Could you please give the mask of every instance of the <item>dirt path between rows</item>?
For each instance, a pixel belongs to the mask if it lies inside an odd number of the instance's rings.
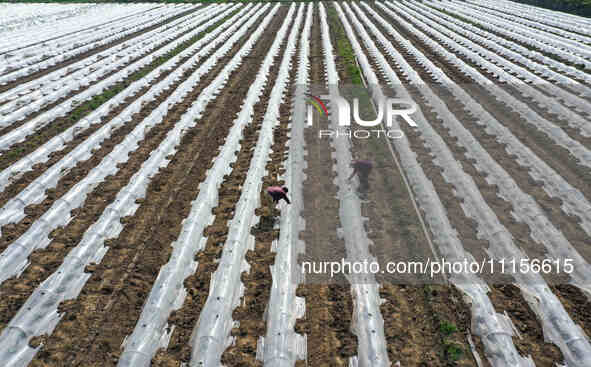
[[[581,327],[587,336],[591,335],[591,299],[577,287],[569,284],[554,285],[552,288],[554,292],[558,297],[573,321]]]
[[[348,366],[349,358],[357,354],[357,340],[351,329],[353,302],[349,282],[340,274],[332,280],[324,274],[307,274],[305,281],[296,289],[296,296],[305,298],[306,312],[304,318],[296,320],[295,331],[300,334],[306,334],[307,342],[307,361],[297,361],[295,366]],[[339,203],[336,197],[337,189],[333,182],[335,175],[333,168],[332,150],[328,139],[319,139],[317,128],[307,128],[304,133],[307,155],[306,179],[302,186],[306,188],[303,194],[304,205],[303,216],[306,222],[306,227],[301,237],[305,243],[305,253],[300,257],[299,262],[339,261],[346,256],[344,241],[336,235],[340,224],[338,213]],[[325,68],[320,23],[320,13],[316,6],[311,32],[310,61],[310,85],[315,86],[323,86],[326,82],[324,72]],[[315,113],[314,121],[320,129],[327,129],[328,119]]]
[[[400,361],[401,365],[458,366],[477,366],[467,343],[467,338],[470,334],[470,325],[471,314],[469,306],[465,304],[460,292],[455,287],[446,285],[445,279],[425,279],[415,274],[378,274],[376,277],[382,286],[380,296],[386,301],[381,307],[382,315],[385,321],[385,328],[389,357],[392,362]],[[388,147],[390,142],[383,133],[382,137],[373,136],[368,139],[352,139],[355,159],[371,159],[377,167],[373,170],[368,197],[368,202],[364,204],[364,214],[368,216],[373,243],[372,252],[378,259],[382,269],[390,262],[407,261],[415,261],[426,263],[427,259],[435,260],[435,256],[431,251],[402,177]],[[354,32],[373,69],[379,71],[380,69],[356,31]],[[381,86],[387,86],[387,82],[381,74],[377,72]],[[367,114],[367,120],[376,118],[373,109]],[[394,92],[386,88],[385,94],[395,96]],[[346,14],[350,24],[352,19]]]
[[[539,323],[535,314],[531,309],[523,297],[519,288],[511,284],[504,285],[494,285],[491,289],[489,296],[497,312],[502,313],[507,312],[516,328],[522,337],[513,337],[514,344],[521,355],[531,355],[536,365],[542,367],[552,367],[559,363],[564,363],[564,359],[562,354],[558,347],[554,344],[545,342],[543,333],[543,329]]]
[[[229,366],[262,366],[262,362],[257,359],[257,342],[266,335],[266,317],[273,279],[271,273],[271,267],[274,263],[276,253],[270,249],[279,236],[279,232],[274,225],[274,218],[280,218],[280,211],[276,208],[270,210],[271,204],[265,189],[270,186],[282,186],[285,182],[279,178],[286,170],[284,162],[287,157],[287,145],[294,87],[298,69],[299,52],[295,52],[291,57],[292,68],[290,72],[290,79],[284,99],[284,103],[280,107],[280,118],[279,125],[274,130],[274,142],[270,156],[270,160],[266,166],[268,174],[263,178],[263,189],[260,200],[261,204],[254,213],[260,217],[258,225],[252,228],[251,233],[255,238],[255,247],[254,251],[249,250],[246,255],[246,260],[250,266],[250,272],[242,274],[242,281],[245,287],[245,291],[241,304],[234,312],[232,318],[239,323],[239,327],[232,330],[232,335],[235,339],[232,346],[227,349],[222,357],[222,364]],[[298,34],[303,32],[304,22],[301,22]],[[277,66],[281,63],[278,57]],[[271,73],[273,76],[278,69]]]

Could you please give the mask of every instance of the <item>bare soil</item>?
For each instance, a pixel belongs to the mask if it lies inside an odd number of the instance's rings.
[[[357,354],[357,338],[351,331],[351,320],[353,312],[353,303],[349,282],[340,274],[333,279],[327,279],[326,274],[306,274],[305,282],[298,287],[296,295],[305,299],[306,311],[304,318],[297,320],[295,329],[297,333],[307,335],[307,361],[300,361],[295,365],[322,366],[348,366],[349,358]],[[315,129],[308,128],[305,132],[307,163],[304,197],[304,216],[307,226],[301,237],[305,243],[305,252],[299,262],[339,261],[346,256],[344,241],[337,236],[337,230],[340,226],[338,215],[339,202],[336,198],[337,189],[333,182],[335,175],[333,168],[332,150],[328,140],[320,140]],[[319,12],[316,7],[311,35],[310,60],[310,85],[325,85],[322,39],[319,18]],[[315,120],[322,129],[329,125],[327,119],[316,115]]]
[[[516,347],[520,354],[525,356],[531,355],[535,362],[536,366],[542,366],[551,367],[564,362],[563,356],[558,347],[551,343],[545,342],[542,328],[537,320],[536,316],[523,297],[519,288],[511,284],[493,286],[489,295],[498,313],[502,313],[507,312],[513,322],[521,337],[514,337],[513,340]]]
[[[591,335],[591,301],[589,297],[578,288],[572,285],[566,284],[553,286],[553,291],[558,297],[572,319],[582,328],[586,335]]]
[[[284,184],[280,177],[286,170],[284,162],[287,157],[287,147],[291,107],[294,88],[298,70],[297,65],[299,51],[292,56],[292,69],[290,73],[290,79],[284,101],[280,108],[280,119],[278,127],[274,131],[274,142],[270,156],[270,160],[266,166],[268,173],[263,179],[263,191],[260,199],[261,205],[254,213],[259,216],[259,224],[252,229],[251,233],[255,238],[255,247],[254,251],[249,250],[246,255],[246,259],[250,266],[250,272],[242,274],[242,281],[245,286],[245,292],[241,304],[233,313],[233,320],[238,321],[240,326],[233,329],[231,335],[235,338],[233,343],[222,356],[222,364],[230,366],[262,366],[262,362],[257,359],[257,343],[266,333],[266,314],[273,280],[271,275],[270,266],[274,265],[275,253],[271,251],[271,245],[279,238],[279,232],[274,225],[280,214],[278,208],[271,209],[273,205],[266,193],[266,188],[270,186],[280,186]],[[279,57],[270,74],[275,76],[280,63]],[[303,29],[303,21],[299,29],[299,35]]]

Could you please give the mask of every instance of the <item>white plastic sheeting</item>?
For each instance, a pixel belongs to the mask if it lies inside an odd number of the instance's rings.
[[[530,26],[526,26],[497,16],[488,12],[482,12],[483,9],[463,2],[459,2],[450,0],[450,2],[457,6],[461,10],[479,17],[486,17],[492,23],[499,25],[503,25],[512,32],[518,34],[535,39],[539,42],[556,48],[561,49],[565,52],[574,54],[587,60],[591,58],[591,47],[585,44],[580,40],[572,40],[556,34],[547,32],[539,29],[535,29]],[[570,37],[576,37],[575,34]]]
[[[496,136],[498,141],[506,146],[508,152],[518,157],[517,163],[526,168],[528,173],[534,180],[543,182],[544,189],[550,196],[558,198],[562,201],[562,210],[567,214],[581,218],[580,225],[587,234],[591,235],[591,204],[580,191],[576,189],[546,163],[536,155],[483,108],[478,102],[473,100],[462,88],[458,88],[446,75],[431,67],[432,63],[406,41],[402,46],[416,57],[420,64],[432,72],[435,79],[448,85],[458,100],[462,101],[468,111],[477,119],[477,123],[483,126],[488,134]],[[478,71],[464,64],[462,66],[469,75],[479,75]],[[403,39],[390,26],[390,34],[402,43]]]
[[[25,117],[31,113],[38,111],[44,106],[65,96],[71,92],[95,82],[110,73],[128,64],[134,59],[147,54],[155,48],[163,45],[174,36],[178,37],[181,33],[191,30],[196,24],[196,17],[202,21],[207,20],[206,15],[210,15],[215,6],[201,9],[191,14],[178,19],[166,25],[140,35],[91,57],[78,62],[54,73],[50,77],[45,76],[20,85],[0,94],[0,98],[4,101],[11,101],[0,106],[0,126],[6,126]],[[67,70],[73,71],[67,75]],[[60,79],[60,74],[65,76]],[[20,109],[25,112],[16,111]]]
[[[14,42],[15,50],[6,53],[6,69],[15,71],[20,68],[33,65],[39,62],[80,47],[97,39],[97,35],[105,38],[109,38],[119,32],[137,31],[143,28],[143,24],[164,16],[168,13],[167,8],[163,8],[152,11],[139,14],[136,17],[128,18],[104,26],[96,27],[92,32],[81,30],[76,31],[71,36],[64,37],[23,48],[18,48],[19,44]],[[2,83],[11,79],[6,79],[10,74],[3,76]]]
[[[135,59],[148,54],[154,49],[177,37],[184,32],[188,32],[200,22],[207,20],[216,12],[210,11],[217,7],[214,6],[202,9],[155,30],[147,32],[129,41],[125,42],[110,49],[101,55],[101,59],[82,68],[71,74],[52,83],[48,83],[43,86],[30,86],[35,88],[33,93],[26,94],[22,93],[15,93],[11,90],[13,98],[10,102],[0,106],[0,127],[9,126],[15,122],[23,119],[32,113],[39,111],[45,106],[67,96],[71,92],[87,86],[104,78],[104,76],[125,66]],[[75,104],[84,101],[85,97],[74,97]],[[126,70],[123,75],[129,74]]]
[[[85,266],[91,262],[100,263],[108,248],[104,246],[105,240],[118,237],[123,228],[120,219],[134,214],[138,207],[137,199],[144,197],[151,178],[162,168],[167,166],[170,160],[166,158],[176,153],[176,148],[185,134],[195,126],[210,101],[214,100],[217,94],[224,86],[232,71],[240,65],[242,59],[253,49],[254,33],[244,46],[217,77],[200,95],[159,146],[142,165],[140,169],[131,179],[129,184],[119,192],[115,201],[107,207],[101,216],[85,233],[82,240],[67,256],[60,268],[39,286],[0,335],[0,360],[14,367],[26,366],[40,348],[32,348],[27,344],[34,335],[51,334],[60,319],[57,308],[63,300],[76,298],[90,275],[84,273]],[[268,4],[249,19],[248,24],[252,25],[269,6]],[[244,34],[248,27],[245,26],[232,37],[234,42]],[[260,25],[256,32],[259,37],[270,19],[267,16],[265,24]],[[191,86],[197,85],[190,77],[186,82]],[[222,47],[219,53],[227,53],[230,48]],[[139,363],[143,361],[138,358],[133,363]],[[162,301],[174,302],[173,298]],[[151,340],[156,344],[160,340]]]
[[[179,63],[182,58],[193,55],[197,50],[211,40],[232,23],[230,21],[218,27],[203,38],[148,74],[140,80],[134,82],[109,100],[108,104],[97,109],[59,135],[51,139],[32,153],[12,165],[0,173],[0,190],[5,189],[11,181],[19,178],[25,171],[30,170],[35,164],[45,162],[51,152],[61,149],[64,145],[89,127],[93,123],[98,122],[129,97],[134,95],[143,88],[150,85],[160,74],[172,70]],[[131,115],[139,111],[142,104],[154,99],[164,88],[171,84],[173,79],[168,79],[168,84],[160,84],[151,87],[152,91],[147,93],[138,99],[102,128],[109,132],[123,125]],[[208,21],[194,30],[138,61],[139,65],[145,66],[207,28],[223,18],[237,7],[233,7]],[[101,138],[97,140],[91,137],[81,150],[90,151],[99,144],[107,137],[102,132],[98,131],[93,134],[103,134]],[[200,58],[205,57],[204,52],[193,56]],[[221,39],[225,39],[231,35],[227,31]],[[177,72],[176,77],[182,75]],[[232,29],[236,29],[233,25]]]
[[[224,178],[232,171],[231,164],[236,161],[236,153],[240,148],[240,142],[244,128],[252,121],[252,108],[259,94],[253,92],[253,96],[248,98],[232,127],[219,154],[214,160],[212,168],[207,171],[206,180],[199,185],[199,193],[197,197],[192,203],[190,214],[183,224],[179,238],[172,245],[173,249],[170,260],[161,270],[146,302],[143,310],[133,332],[124,344],[124,351],[118,364],[120,366],[148,366],[151,359],[158,347],[166,348],[167,343],[158,343],[162,340],[168,340],[167,321],[172,311],[179,308],[183,304],[186,292],[182,285],[186,278],[195,272],[198,264],[193,260],[196,253],[204,248],[207,239],[202,236],[203,230],[213,221],[214,217],[212,210],[218,203],[219,189]],[[272,59],[276,54],[269,54],[268,58]],[[269,64],[268,60],[265,66]]]
[[[520,357],[512,341],[513,329],[510,319],[496,312],[487,294],[489,290],[488,285],[471,272],[455,273],[449,280],[464,292],[469,298],[472,308],[472,334],[479,336],[484,344],[488,359],[494,367],[516,366],[534,367],[533,359]],[[430,227],[435,242],[442,257],[450,261],[474,260],[472,256],[464,250],[456,230],[451,226],[445,209],[438,196],[432,183],[425,175],[416,158],[416,154],[411,151],[408,140],[405,138],[392,140],[400,157],[403,168],[419,203],[425,214],[425,218]],[[402,86],[401,82],[384,57],[378,50],[363,27],[357,20],[355,15],[345,6],[358,32],[386,78],[395,86]],[[356,48],[356,54],[363,72],[366,77],[374,100],[378,101],[383,98],[383,93],[379,85],[379,81],[362,51]],[[377,38],[382,45],[391,45],[359,9],[354,4],[353,6],[364,23]],[[389,24],[375,13],[371,13],[382,25]],[[409,66],[404,72],[408,75],[415,75],[413,70]],[[408,95],[405,89],[400,87],[396,90],[404,95]],[[394,121],[394,128],[399,130],[398,122]],[[402,58],[396,51],[395,55],[402,61]],[[352,31],[348,31],[348,36],[352,38]],[[406,39],[403,43],[409,43]]]
[[[348,279],[351,284],[354,306],[352,321],[352,329],[357,337],[358,345],[358,355],[349,363],[355,366],[390,366],[386,345],[384,330],[384,323],[380,308],[382,301],[379,296],[379,287],[373,274],[350,274]],[[336,160],[334,168],[337,174],[336,181],[338,188],[337,196],[339,200],[339,217],[347,255],[347,261],[356,262],[366,261],[371,262],[377,260],[368,252],[371,241],[367,236],[364,224],[366,218],[362,217],[361,203],[353,188],[348,182],[349,167],[352,160],[349,139],[337,138],[330,141],[334,147]],[[323,6],[320,2],[320,20],[325,66],[326,64],[327,81],[330,95],[339,95],[338,83],[339,79],[334,58],[333,48],[330,41],[330,34],[325,11]],[[335,105],[332,103],[330,117],[333,130],[340,130],[337,114],[333,113]],[[349,26],[337,3],[333,3],[344,25]],[[355,40],[352,40],[353,47],[359,47]]]
[[[429,8],[420,6],[414,6],[415,3],[405,2],[404,4],[417,12],[410,11],[414,16],[423,21],[427,21],[439,31],[450,39],[466,47],[461,53],[465,55],[474,63],[477,59],[481,67],[496,75],[501,79],[507,79],[513,75],[547,93],[552,99],[520,81],[513,80],[512,86],[517,88],[523,96],[531,98],[541,106],[558,115],[567,121],[576,120],[573,124],[588,136],[590,132],[587,121],[572,111],[556,103],[556,99],[563,100],[571,108],[591,115],[591,106],[588,101],[576,95],[591,97],[591,89],[542,65],[535,63],[523,56],[499,46],[493,42],[464,29],[450,22],[443,20],[424,10]],[[542,75],[553,79],[556,83],[551,83],[526,69],[507,60],[507,58],[518,61]],[[569,93],[555,84],[573,91]],[[446,26],[444,27],[431,21],[433,20]],[[446,37],[445,44],[450,42]],[[492,63],[490,63],[481,59],[484,58]]]
[[[98,5],[94,4],[32,4],[4,3],[0,5],[0,32],[5,33],[10,31],[15,28],[24,27],[42,23],[53,22],[59,19],[69,18],[77,14],[81,14]]]
[[[135,29],[143,24],[149,24],[163,16],[178,14],[182,9],[187,10],[191,7],[178,6],[172,7],[164,7],[136,12],[132,17],[125,13],[115,19],[111,14],[94,14],[95,19],[104,19],[96,27],[88,27],[88,24],[79,23],[69,30],[69,34],[39,42],[30,43],[30,38],[34,33],[19,31],[11,41],[8,37],[7,47],[12,49],[1,52],[5,59],[7,74],[2,75],[2,83],[6,82],[6,77],[14,73],[18,68],[29,67],[31,71],[40,70],[39,66],[33,66],[43,61],[49,60],[61,54],[74,56],[78,54],[76,49],[99,40],[101,36],[115,40],[119,37],[111,38],[115,35],[114,31],[125,32]],[[47,63],[42,65],[52,66],[56,63]],[[41,37],[46,38],[47,34]]]
[[[454,186],[454,193],[462,202],[462,208],[466,216],[476,221],[478,237],[488,241],[490,245],[487,252],[491,258],[498,259],[506,258],[520,260],[528,257],[516,245],[511,234],[498,219],[491,208],[487,205],[472,178],[464,172],[443,140],[432,128],[421,113],[418,114],[419,128],[426,145],[434,157],[433,163],[443,169],[442,175],[445,180]],[[587,337],[581,328],[573,322],[558,299],[552,292],[538,272],[511,274],[541,322],[546,340],[553,343],[560,348],[568,365],[577,366],[591,365],[591,346]],[[532,217],[530,202],[525,201],[523,210],[515,216],[520,220],[535,222],[540,216]],[[512,186],[510,181],[505,180],[502,189],[515,190]],[[452,121],[449,126],[458,127],[448,115],[445,122]],[[465,139],[469,139],[466,133],[457,135]],[[474,154],[474,158],[482,159],[482,155]],[[443,108],[443,103],[434,105]],[[538,226],[543,222],[536,222]],[[556,239],[556,231],[553,239]]]
[[[468,2],[459,2],[459,4],[466,8],[474,11],[500,22],[504,22],[521,31],[531,32],[555,40],[559,44],[561,43],[579,48],[581,50],[590,51],[589,43],[591,42],[591,37],[570,31],[566,31],[559,28],[548,26],[538,22],[530,21],[513,14],[509,14],[493,9],[474,5]],[[584,33],[583,29],[579,29],[575,32]]]
[[[295,123],[306,119],[306,95],[308,91],[309,76],[310,36],[314,6],[311,2],[308,6],[306,19],[299,46],[299,56],[296,80],[295,101],[288,145],[289,149],[283,177],[292,199],[291,204],[282,209],[279,227],[280,231],[278,240],[273,242],[272,248],[276,253],[274,265],[271,267],[272,283],[267,315],[267,331],[265,337],[261,340],[264,365],[272,367],[293,367],[297,359],[305,359],[306,339],[294,330],[296,320],[305,315],[305,298],[295,296],[299,282],[300,268],[297,262],[298,255],[304,252],[304,243],[299,238],[299,234],[305,227],[305,220],[301,215],[304,206],[303,193],[304,171],[306,167],[304,124]]]
[[[591,34],[591,20],[581,16],[573,15],[558,11],[551,10],[535,6],[528,5],[502,0],[485,1],[475,0],[475,3],[484,7],[500,9],[511,14],[518,14],[525,19],[529,19],[534,20],[557,27],[563,27],[568,30],[580,33]]]
[[[483,31],[481,28],[496,33],[503,35],[503,37],[496,37],[491,39],[535,60],[541,62],[577,78],[580,80],[588,82],[591,77],[585,72],[561,62],[548,57],[536,50],[547,52],[552,51],[542,47],[536,47],[536,43],[528,38],[506,32],[505,28],[492,25],[485,20],[481,20],[471,17],[470,21],[479,26],[469,28],[472,29],[479,29],[478,34],[482,35]],[[561,59],[574,63],[577,63],[576,57],[563,53],[554,54]],[[449,11],[449,7],[445,6],[443,7],[437,2],[430,2],[429,5],[438,9]],[[524,44],[529,47],[524,47],[519,44]]]
[[[0,101],[13,101],[21,97],[23,101],[27,102],[34,98],[44,94],[48,91],[54,90],[56,85],[64,85],[66,78],[74,78],[78,75],[84,76],[89,72],[85,70],[91,70],[95,68],[94,64],[107,58],[123,49],[136,44],[143,38],[140,36],[131,40],[122,43],[109,49],[68,65],[67,67],[60,68],[45,75],[34,79],[28,82],[24,82],[0,94]],[[200,13],[200,11],[175,21],[148,33],[151,34],[161,32],[188,19],[192,22],[192,17]],[[5,113],[6,104],[0,107],[0,115]],[[32,97],[27,95],[33,94]]]
[[[512,213],[515,219],[528,225],[535,240],[545,246],[552,258],[561,259],[572,259],[575,268],[570,275],[574,284],[587,291],[591,292],[591,267],[572,246],[564,236],[548,219],[543,211],[532,197],[524,193],[510,175],[498,164],[491,157],[447,108],[444,102],[415,74],[407,74],[413,84],[420,85],[419,90],[429,105],[440,117],[452,136],[458,138],[458,144],[466,149],[466,155],[475,160],[475,165],[477,169],[485,174],[487,182],[498,187],[500,197],[515,204]],[[474,107],[479,105],[472,97],[456,84],[428,59],[424,65],[431,75],[436,76],[467,109],[474,116],[487,123],[492,129],[501,126],[499,122],[481,107]],[[406,71],[413,69],[404,60],[395,54],[392,46],[383,46],[390,49],[389,55]],[[414,48],[411,52],[414,56],[419,52]],[[520,150],[524,150],[524,146],[520,145]],[[382,44],[386,40],[381,38]],[[567,185],[566,189],[573,189]]]
[[[479,14],[475,11],[471,9],[458,6],[458,3],[446,1],[444,3],[446,11],[455,13],[468,18],[472,21],[477,22],[487,29],[492,30],[502,35],[515,40],[542,51],[556,56],[562,59],[573,63],[582,65],[587,69],[591,68],[591,63],[588,59],[588,52],[584,51],[574,52],[579,50],[577,47],[564,45],[550,37],[536,36],[536,32],[525,32],[515,31],[515,28],[502,22],[492,20],[489,16]]]
[[[107,23],[117,22],[158,8],[158,6],[153,4],[95,4],[93,6],[72,11],[69,17],[64,17],[55,19],[41,20],[39,23],[35,22],[26,23],[14,30],[9,30],[3,31],[3,37],[0,41],[0,54],[15,50],[38,45],[39,43],[51,41],[61,38],[69,39],[74,33],[82,30],[86,30],[101,26]],[[39,4],[36,6],[51,6],[51,4]]]
[[[227,30],[211,43],[194,55],[195,50],[199,49],[221,33],[232,22],[227,22],[208,34],[203,38],[162,65],[140,80],[135,82],[122,92],[113,98],[116,102],[95,111],[63,133],[50,140],[30,155],[20,160],[5,170],[0,175],[0,189],[4,189],[13,180],[21,176],[25,170],[31,170],[34,165],[45,161],[52,152],[62,148],[65,143],[71,140],[90,125],[89,121],[98,121],[117,105],[146,86],[150,85],[160,74],[173,68],[186,56],[193,55],[191,59],[158,83],[152,86],[149,91],[127,107],[118,115],[99,129],[45,172],[26,188],[8,201],[0,211],[0,226],[19,221],[25,217],[24,208],[32,204],[39,203],[45,199],[47,189],[54,188],[60,178],[67,174],[77,163],[89,159],[92,155],[92,151],[100,146],[116,129],[129,122],[134,114],[140,111],[143,105],[156,99],[158,95],[171,86],[187,70],[213,50],[233,33],[247,18],[243,18]],[[149,60],[164,53],[182,43],[185,38],[196,34],[222,19],[240,5],[235,5],[213,18],[190,33],[160,50],[156,55],[152,55]],[[246,13],[247,7],[239,13],[237,18]]]
[[[419,91],[428,104],[440,118],[452,136],[458,138],[458,144],[466,149],[466,155],[470,158],[475,160],[475,167],[486,176],[487,183],[498,186],[498,195],[505,200],[515,203],[512,214],[517,221],[527,224],[531,231],[532,238],[545,247],[552,258],[572,260],[574,269],[570,275],[573,283],[591,294],[591,267],[572,246],[562,233],[549,221],[544,212],[533,198],[521,190],[513,179],[482,147],[479,143],[448,109],[444,102],[425,84],[417,74],[406,73],[412,84],[419,86]],[[461,101],[468,107],[477,103],[467,93],[459,91],[460,88],[429,60],[425,65],[428,72],[440,78],[444,85],[454,90],[453,94],[462,97]],[[384,47],[389,48],[389,53],[405,71],[412,70],[411,66],[394,53],[392,46],[382,37],[380,41]],[[485,119],[489,125],[499,125],[499,123],[491,116]]]
[[[4,55],[7,70],[15,70],[0,76],[0,85],[51,67],[76,56],[108,44],[163,21],[163,17],[166,18],[174,16],[188,10],[187,6],[171,8],[167,7],[143,14],[126,21],[121,27],[114,26],[108,27],[97,35],[90,35],[77,40],[68,40],[65,47],[60,43],[58,46],[54,47],[45,43],[20,50],[12,51]],[[73,37],[77,36],[76,32]]]
[[[439,22],[449,26],[455,31],[476,41],[497,52],[512,61],[518,62],[533,70],[544,78],[556,83],[565,88],[569,89],[574,93],[583,96],[591,96],[590,88],[578,82],[578,80],[591,85],[591,75],[584,72],[576,68],[547,57],[540,53],[529,49],[505,38],[496,36],[492,33],[441,12],[436,11],[429,7],[422,6],[417,3],[418,7],[426,11],[432,15],[437,15],[438,19],[445,19]],[[430,6],[442,10],[446,10],[435,3],[431,3]],[[555,73],[554,69],[560,71]],[[569,76],[577,80],[570,79]]]
[[[474,6],[468,2],[464,2],[464,5],[487,14],[494,14],[496,19],[502,19],[546,32],[547,35],[557,34],[567,39],[577,41],[579,46],[580,43],[591,44],[591,37],[586,36],[572,32],[584,33],[579,28],[573,27],[556,22],[546,18],[535,17],[535,21],[531,21],[527,19],[494,9]],[[551,26],[546,25],[547,21],[554,24]],[[561,29],[562,27],[567,27],[569,31]]]
[[[1,30],[3,37],[0,41],[0,57],[4,58],[3,56],[11,51],[18,50],[27,47],[35,46],[43,42],[71,35],[73,29],[78,30],[82,28],[79,22],[80,18],[89,17],[84,20],[94,19],[94,21],[90,21],[90,25],[99,25],[97,14],[103,11],[102,16],[103,22],[108,21],[114,21],[125,18],[126,14],[140,13],[149,9],[154,9],[155,6],[148,7],[139,5],[124,7],[119,7],[119,15],[115,14],[111,8],[118,7],[110,4],[101,9],[96,3],[94,6],[75,8],[65,12],[62,16],[54,16],[26,19],[12,26],[9,25],[5,28]],[[9,14],[20,9],[18,4],[3,4],[4,10]],[[45,9],[48,4],[38,4],[37,7]],[[53,26],[53,33],[48,32]],[[53,8],[60,5],[53,4]],[[108,16],[112,13],[112,17]]]
[[[436,53],[440,55],[448,62],[464,74],[468,76],[478,84],[488,91],[492,96],[522,117],[524,121],[542,132],[558,145],[569,151],[571,155],[575,157],[581,166],[591,167],[591,151],[586,147],[577,141],[573,139],[560,128],[544,118],[531,109],[528,105],[516,99],[503,89],[489,80],[476,70],[470,67],[454,54],[449,52],[438,43],[426,36],[391,10],[380,3],[377,3],[381,8],[404,27],[414,34]],[[430,34],[439,34],[438,32],[422,22],[416,21],[424,31]],[[391,3],[385,3],[402,13],[404,12],[398,6]],[[418,60],[427,59],[422,55]]]
[[[286,49],[281,61],[277,78],[272,88],[267,107],[249,168],[233,218],[228,224],[229,230],[217,268],[211,279],[210,291],[191,337],[192,348],[190,366],[220,366],[222,354],[232,341],[230,334],[233,325],[232,312],[239,304],[245,288],[241,280],[241,274],[249,268],[244,258],[248,249],[254,249],[254,238],[249,231],[258,220],[254,213],[259,204],[263,178],[266,172],[266,166],[273,142],[273,130],[279,120],[279,109],[288,85],[292,57],[295,52],[297,38],[302,16],[302,5],[294,22],[294,16],[296,5],[292,4],[276,37],[258,72],[238,118],[249,123],[253,116],[255,105],[258,101],[268,83],[269,72],[275,58],[279,53],[282,42],[286,42]],[[279,5],[273,9],[278,10]]]
[[[37,116],[18,127],[1,136],[0,137],[0,150],[5,150],[17,143],[24,141],[26,137],[38,130],[54,121],[54,119],[65,116],[71,111],[80,103],[98,95],[111,86],[123,80],[141,67],[149,64],[148,60],[154,61],[148,58],[144,58],[124,68],[118,72],[99,82],[90,86],[89,88],[49,110]],[[55,100],[68,94],[59,89],[54,95]],[[15,114],[21,114],[27,109],[21,109]]]
[[[86,195],[90,192],[109,175],[115,174],[119,169],[119,164],[127,161],[129,153],[134,151],[138,148],[141,141],[155,125],[162,123],[163,119],[166,115],[169,108],[180,102],[198,83],[203,76],[222,58],[229,52],[232,47],[247,30],[248,26],[236,30],[233,26],[224,33],[233,35],[189,77],[162,103],[147,117],[84,178],[71,188],[63,197],[59,199],[19,238],[9,246],[0,256],[0,283],[22,271],[27,265],[27,259],[30,253],[37,249],[46,247],[50,241],[48,235],[52,230],[69,222],[71,218],[70,211],[83,205]],[[45,196],[45,190],[51,182],[54,186],[62,172],[55,165],[33,183],[23,192],[27,197],[34,196],[36,201],[38,196]],[[163,87],[167,87],[198,62],[197,58],[191,58],[177,70],[161,82]],[[212,48],[220,46],[215,41],[200,51],[205,55]],[[213,82],[205,89],[206,96],[213,87]],[[84,149],[84,153],[90,155],[89,151]],[[233,64],[226,67],[237,67]],[[252,24],[253,20],[249,20],[248,24]],[[31,193],[37,191],[37,196]],[[18,202],[13,205],[18,207]]]

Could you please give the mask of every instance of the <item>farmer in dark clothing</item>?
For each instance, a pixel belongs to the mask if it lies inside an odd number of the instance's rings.
[[[283,199],[288,203],[286,204],[290,204],[290,201],[286,195],[288,191],[287,187],[272,186],[267,189],[267,193],[270,195],[273,200],[274,204],[278,203],[281,199]]]
[[[354,160],[350,166],[354,169],[351,175],[349,176],[348,181],[349,181],[356,175],[358,175],[360,183],[359,190],[361,192],[366,192],[369,188],[369,175],[373,167],[372,162],[367,160]]]

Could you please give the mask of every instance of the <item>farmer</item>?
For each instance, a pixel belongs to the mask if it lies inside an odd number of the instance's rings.
[[[373,167],[372,162],[367,160],[354,160],[350,166],[354,169],[352,173],[348,179],[349,182],[356,175],[358,175],[360,183],[359,190],[361,192],[367,191],[369,188],[369,175]]]
[[[290,201],[287,196],[288,188],[286,187],[272,186],[267,189],[267,193],[270,195],[273,200],[273,203],[276,204],[282,199],[283,199],[288,203],[286,204],[290,204]]]

